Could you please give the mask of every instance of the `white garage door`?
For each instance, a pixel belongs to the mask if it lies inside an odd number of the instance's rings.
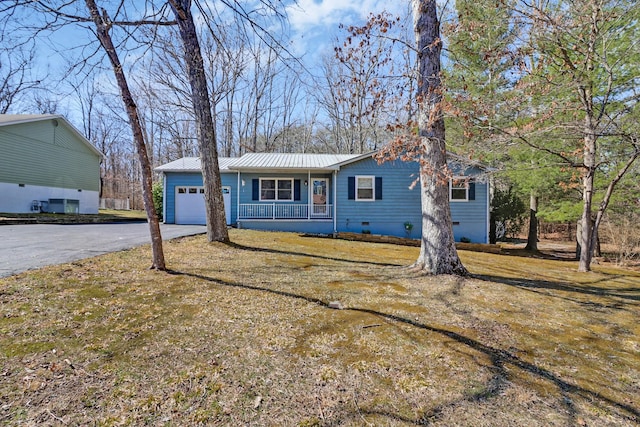
[[[175,224],[206,224],[206,214],[204,196],[204,187],[189,186],[176,187],[175,210]],[[222,187],[227,224],[231,223],[231,187]]]

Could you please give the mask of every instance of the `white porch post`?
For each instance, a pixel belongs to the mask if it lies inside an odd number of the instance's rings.
[[[241,182],[240,171],[238,171],[237,176],[237,206],[236,221],[236,225],[237,225],[239,221],[240,211],[240,202]]]
[[[308,195],[308,198],[307,219],[310,220],[311,218],[311,212],[313,208],[312,184],[311,179],[310,170],[308,170],[307,189]]]
[[[333,230],[334,234],[338,233],[337,232],[337,171],[334,171],[332,176],[333,178]]]

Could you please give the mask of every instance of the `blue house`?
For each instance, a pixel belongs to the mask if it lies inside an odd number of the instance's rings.
[[[219,158],[227,223],[242,228],[326,234],[352,232],[418,238],[421,232],[421,207],[419,185],[411,186],[419,178],[419,165],[415,162],[389,161],[379,164],[370,154],[358,155],[250,153],[238,158]],[[449,156],[449,166],[455,175],[449,186],[454,236],[457,241],[468,239],[472,242],[487,243],[489,238],[489,180],[480,179],[485,170],[481,165],[471,165],[454,156]],[[199,158],[183,158],[154,169],[163,174],[164,208],[164,222],[180,224],[205,224],[204,190]]]

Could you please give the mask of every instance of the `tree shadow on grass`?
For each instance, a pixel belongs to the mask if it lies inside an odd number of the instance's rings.
[[[488,282],[500,283],[528,291],[542,294],[546,296],[568,300],[583,305],[592,307],[598,309],[624,309],[625,305],[640,306],[640,287],[628,288],[615,288],[611,287],[595,286],[595,285],[623,276],[616,276],[598,279],[593,281],[588,284],[578,284],[556,281],[538,280],[519,278],[513,278],[491,275],[474,274],[469,277]],[[594,301],[587,301],[550,294],[544,291],[556,291],[593,297],[611,299],[611,304],[606,304]]]
[[[398,267],[403,266],[402,264],[386,263],[362,260],[357,260],[325,256],[311,253],[278,250],[278,249],[256,247],[244,245],[232,242],[226,243],[226,245],[232,248],[256,252],[270,253],[280,255],[284,255],[301,256],[325,260],[358,264],[372,265],[386,267]]]
[[[455,407],[464,402],[476,402],[488,400],[499,395],[510,379],[507,367],[519,369],[538,378],[552,383],[559,391],[562,397],[562,404],[565,406],[572,426],[576,424],[577,411],[573,402],[572,396],[580,397],[591,402],[599,402],[617,410],[619,416],[631,422],[640,422],[640,409],[624,403],[609,398],[598,392],[592,391],[566,381],[549,370],[523,360],[512,353],[483,343],[479,341],[456,332],[422,323],[417,321],[392,314],[370,309],[353,307],[346,307],[345,310],[369,314],[385,320],[411,326],[418,329],[441,335],[457,342],[486,356],[491,362],[494,374],[480,393],[471,393],[459,400],[446,403],[430,409],[417,419],[409,419],[396,414],[379,411],[361,411],[361,414],[366,414],[383,416],[391,420],[399,420],[418,425],[428,425],[437,420],[446,409]],[[175,271],[170,271],[169,274],[188,276],[218,285],[264,292],[308,302],[333,310],[326,301],[313,297],[264,287],[226,281],[200,274]]]
[[[527,258],[531,258],[549,260],[571,262],[576,262],[575,251],[555,249],[539,249],[534,251],[522,248],[502,248],[499,254],[506,255]]]

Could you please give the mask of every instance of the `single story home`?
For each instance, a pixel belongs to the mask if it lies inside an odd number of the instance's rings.
[[[412,186],[420,174],[418,162],[389,161],[379,164],[371,153],[361,155],[315,154],[248,153],[238,158],[219,158],[227,223],[242,228],[324,234],[349,232],[419,238],[421,231],[421,206],[419,185]],[[489,180],[481,178],[486,170],[483,166],[467,162],[450,155],[449,165],[454,174],[450,184],[451,212],[455,239],[481,243],[489,242]],[[164,222],[180,224],[205,224],[204,190],[199,158],[187,157],[166,164],[154,169],[163,174],[164,208]]]
[[[98,213],[100,182],[100,163],[104,155],[97,149],[75,128],[61,115],[0,115],[0,212],[13,213],[46,212],[92,214]]]

